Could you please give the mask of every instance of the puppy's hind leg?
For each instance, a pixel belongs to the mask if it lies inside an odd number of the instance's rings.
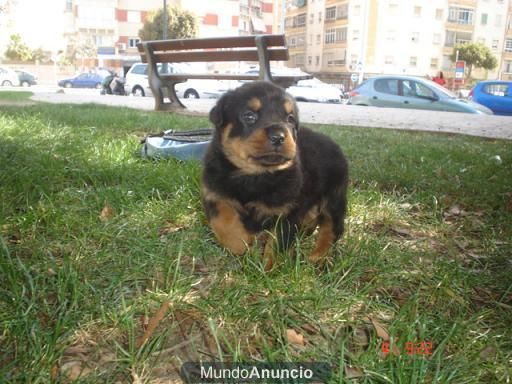
[[[323,262],[330,248],[342,235],[344,231],[344,220],[347,208],[346,190],[346,186],[340,186],[329,196],[322,212],[319,218],[319,224],[318,235],[315,247],[313,251],[308,258],[308,261],[315,263]]]

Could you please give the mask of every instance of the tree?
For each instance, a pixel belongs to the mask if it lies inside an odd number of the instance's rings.
[[[190,12],[182,10],[176,7],[167,7],[168,20],[167,35],[169,39],[191,38],[196,36],[197,32],[197,22],[195,17]],[[139,37],[143,40],[159,40],[163,39],[163,31],[162,27],[163,23],[163,9],[160,9],[149,16],[139,33]]]
[[[481,43],[469,43],[465,44],[461,44],[454,47],[454,50],[450,58],[454,63],[457,59],[457,50],[458,52],[458,60],[465,61],[467,68],[467,77],[470,79],[473,68],[482,68],[488,70],[492,70],[497,67],[498,63],[496,57],[492,53],[488,47]]]
[[[24,61],[28,61],[32,59],[32,52],[28,47],[22,40],[21,36],[18,34],[12,34],[10,38],[7,48],[5,52],[5,56],[9,59],[14,60]]]

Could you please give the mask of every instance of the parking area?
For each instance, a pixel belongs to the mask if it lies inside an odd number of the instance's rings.
[[[303,123],[328,124],[396,129],[440,132],[464,134],[482,137],[512,139],[512,117],[468,114],[464,113],[444,112],[390,108],[364,107],[339,104],[330,104],[299,102],[300,118]],[[36,86],[29,89],[34,93],[33,100],[54,103],[94,103],[148,110],[154,110],[154,100],[150,97],[116,96],[112,95],[100,95],[98,90],[90,89],[59,89],[49,86]],[[183,101],[189,112],[207,114],[215,103],[215,99],[184,99]]]

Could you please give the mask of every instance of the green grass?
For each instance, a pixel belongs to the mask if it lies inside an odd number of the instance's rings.
[[[333,367],[332,383],[503,383],[511,381],[512,341],[512,175],[510,142],[460,136],[336,126],[314,126],[340,143],[351,163],[351,185],[346,234],[332,252],[332,262],[321,271],[303,261],[280,258],[274,270],[265,274],[257,254],[233,257],[218,246],[206,225],[199,198],[200,165],[194,162],[182,163],[174,160],[150,161],[139,158],[139,138],[166,129],[191,129],[208,127],[207,119],[88,105],[78,106],[41,104],[33,106],[2,106],[0,114],[0,382],[29,383],[67,382],[82,373],[78,383],[150,382],[175,378],[182,362],[203,360],[248,361],[325,361]],[[147,344],[139,348],[136,341],[144,332],[145,326],[164,301],[171,301],[170,309]],[[433,342],[432,356],[407,355],[408,342]],[[381,355],[383,331],[396,341],[395,354]],[[304,345],[295,344],[286,338],[287,329],[304,336]],[[303,239],[296,246],[300,256],[311,247],[311,239]],[[354,380],[346,376],[351,365],[364,375]],[[372,321],[383,326],[378,335]],[[499,154],[502,164],[492,159]]]
[[[13,102],[26,101],[30,99],[30,98],[33,94],[32,92],[24,91],[0,91],[0,101],[9,101]]]

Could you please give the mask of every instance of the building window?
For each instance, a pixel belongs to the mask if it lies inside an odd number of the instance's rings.
[[[488,15],[489,14],[484,13],[482,14],[481,15],[481,25],[487,25]]]
[[[505,61],[504,64],[504,73],[511,74],[512,72],[512,61]]]
[[[316,55],[318,56],[315,56],[315,62],[316,66],[319,66],[320,64],[320,56]]]
[[[390,41],[395,41],[396,37],[396,31],[394,30],[391,30],[387,31],[387,40]]]
[[[318,21],[321,22],[322,20],[322,14],[321,10],[318,14]]]
[[[391,56],[386,56],[385,59],[385,64],[393,64],[393,57]]]
[[[354,8],[354,13],[353,11],[354,16],[360,16],[361,12],[361,6],[359,5],[355,5]]]
[[[345,65],[346,57],[345,59],[346,53],[344,50],[339,52],[333,53],[325,53],[324,56],[324,63],[329,67],[341,66]]]
[[[336,7],[334,6],[332,7],[326,8],[325,15],[325,19],[326,21],[331,20],[335,20],[336,18]]]
[[[430,67],[433,68],[437,68],[438,66],[438,58],[431,58]]]
[[[308,65],[312,65],[312,56],[308,56]]]
[[[304,66],[305,60],[305,59],[304,55],[294,55],[292,61],[295,66]]]
[[[411,57],[410,58],[410,66],[415,67],[417,66],[417,57],[413,56]]]
[[[450,47],[457,45],[468,43],[472,41],[472,34],[467,32],[446,31],[445,44],[445,46]]]
[[[449,14],[448,21],[453,23],[464,24],[473,24],[473,15],[474,11],[470,9],[453,7],[449,7]]]
[[[442,20],[443,18],[443,9],[438,9],[440,8],[436,9],[436,11],[435,16],[436,20]]]
[[[346,42],[347,38],[347,28],[345,27],[343,28],[337,28],[327,29],[325,35],[325,43],[328,44],[339,43]]]
[[[295,26],[297,27],[301,27],[306,25],[306,14],[304,13],[305,14],[300,14],[296,16],[296,22]]]
[[[499,44],[499,40],[492,40],[491,49],[494,50],[498,50]]]
[[[355,41],[359,40],[359,30],[353,30],[352,35],[352,40]]]
[[[417,43],[419,42],[419,32],[413,32],[411,37],[411,41]]]
[[[66,12],[72,12],[73,10],[73,1],[71,0],[66,0],[65,9]]]
[[[342,5],[340,5],[336,7],[336,18],[339,19],[347,19],[348,17],[348,3]]]
[[[507,39],[506,41],[505,39],[505,43],[504,50],[507,52],[512,52],[512,39]]]
[[[417,17],[421,17],[421,15],[422,7],[420,6],[415,6],[414,9],[414,16]]]
[[[325,35],[325,40],[324,40],[326,44],[331,44],[335,42],[336,33],[335,29],[327,29]]]
[[[439,33],[434,33],[433,36],[433,44],[438,45],[441,43],[441,34]]]
[[[141,42],[141,39],[139,38],[129,38],[128,41],[128,47],[132,48],[136,48],[137,44]]]
[[[317,34],[316,39],[316,43],[318,46],[321,42],[321,34]]]

